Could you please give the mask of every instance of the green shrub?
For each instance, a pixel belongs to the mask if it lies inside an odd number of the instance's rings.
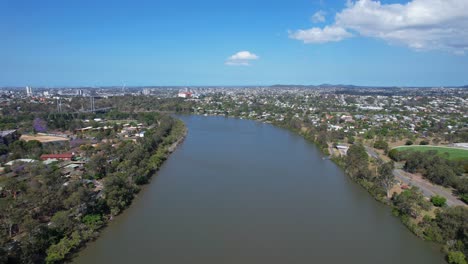
[[[401,156],[400,152],[396,149],[393,149],[388,152],[388,156],[393,160],[395,161],[399,161],[401,160]]]
[[[461,200],[465,203],[468,204],[468,194],[464,194],[460,195]]]
[[[413,141],[411,140],[407,140],[405,143],[405,145],[413,145]]]
[[[96,230],[99,228],[103,225],[102,216],[99,214],[89,214],[85,216],[84,216],[82,220],[83,223],[87,225],[90,229],[95,230]]]
[[[135,184],[140,185],[147,184],[148,182],[148,178],[146,176],[142,175],[138,175],[135,179],[135,181],[134,179]]]
[[[77,230],[76,232],[73,232],[70,238],[66,237],[62,238],[59,242],[59,243],[51,245],[47,250],[47,252],[46,263],[51,264],[49,263],[54,263],[61,262],[65,259],[67,255],[81,243],[81,238]]]
[[[420,145],[429,145],[429,142],[426,140],[422,140],[420,143]]]
[[[451,264],[467,264],[466,258],[464,254],[462,252],[458,251],[449,251],[447,257],[448,262]]]
[[[374,146],[374,148],[378,149],[387,150],[388,148],[388,144],[387,142],[382,140],[379,140],[375,142],[373,146]]]
[[[437,207],[441,207],[446,205],[446,198],[441,196],[435,195],[437,196],[432,196],[431,199],[432,204]]]

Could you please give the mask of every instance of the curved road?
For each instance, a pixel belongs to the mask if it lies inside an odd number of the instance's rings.
[[[418,187],[422,191],[423,195],[429,198],[432,196],[437,195],[447,198],[447,206],[468,206],[452,194],[451,190],[438,185],[433,184],[420,176],[415,175],[404,171],[400,169],[394,169],[393,173],[396,178],[405,184]],[[368,155],[375,159],[381,159],[378,153],[370,147],[365,146]]]
[[[422,191],[423,195],[430,198],[432,196],[437,195],[445,197],[447,200],[447,206],[465,206],[467,205],[455,197],[450,190],[438,185],[433,184],[420,176],[408,173],[400,169],[394,169],[393,173],[395,177],[404,183],[408,185],[417,187]]]

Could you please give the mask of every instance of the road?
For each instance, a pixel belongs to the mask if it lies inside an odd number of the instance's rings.
[[[396,169],[392,172],[396,178],[405,184],[418,187],[422,192],[424,196],[429,197],[436,195],[442,196],[446,198],[448,206],[466,206],[466,204],[461,201],[454,196],[451,191],[441,186],[433,184],[420,176],[408,173],[400,169]]]
[[[380,160],[379,154],[372,149],[371,147],[365,146],[366,152],[367,150],[368,155],[375,159]]]
[[[437,195],[447,198],[447,206],[467,206],[466,204],[453,195],[450,190],[438,185],[433,184],[420,176],[408,173],[400,169],[394,169],[393,173],[396,179],[409,186],[415,186],[419,188],[422,192],[424,196],[429,198],[432,196]],[[369,156],[376,159],[380,159],[379,154],[374,150],[371,147],[365,146],[367,152]]]

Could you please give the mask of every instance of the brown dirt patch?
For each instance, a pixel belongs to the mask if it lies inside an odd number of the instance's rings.
[[[42,143],[54,142],[61,141],[68,141],[71,139],[67,138],[54,136],[42,135],[23,135],[19,138],[22,140],[27,141],[36,140]]]

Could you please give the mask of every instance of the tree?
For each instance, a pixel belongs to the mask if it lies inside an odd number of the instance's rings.
[[[405,153],[407,154],[405,158],[406,160],[404,167],[404,170],[409,172],[412,173],[416,172],[418,170],[423,168],[423,166],[425,158],[424,156],[425,154],[419,151],[413,151]]]
[[[69,233],[73,228],[74,223],[73,222],[72,218],[70,216],[70,212],[68,211],[60,211],[56,213],[55,213],[51,220],[51,221],[53,225],[53,229],[57,230],[59,233],[64,235],[69,234]]]
[[[40,142],[36,140],[30,140],[24,144],[24,147],[29,157],[38,159],[41,154],[42,156],[43,150],[43,144]]]
[[[390,191],[394,185],[395,181],[395,177],[393,173],[394,167],[394,163],[395,162],[392,161],[385,163],[381,166],[380,165],[379,172],[378,181],[381,186],[385,189],[387,196],[387,198],[390,198]]]
[[[436,216],[435,222],[440,229],[443,237],[445,241],[454,240],[459,240],[464,241],[466,247],[468,247],[468,221],[465,220],[468,219],[468,208],[460,206],[456,206],[454,207],[449,207],[444,210],[439,211]]]
[[[450,251],[447,256],[447,259],[450,264],[467,264],[466,258],[464,254],[462,252],[458,251]]]
[[[365,101],[369,104],[374,104],[375,100],[375,98],[370,96],[366,98]]]
[[[399,150],[398,152],[398,150],[394,148],[395,149],[391,149],[388,153],[388,155],[392,160],[397,161],[397,162],[401,160],[401,154]]]
[[[9,194],[12,198],[16,200],[19,193],[23,192],[25,191],[27,187],[23,181],[19,181],[15,178],[8,178],[4,183],[4,188]],[[24,169],[24,163],[23,165],[19,165],[20,167]]]
[[[8,238],[11,238],[19,232],[19,225],[21,224],[22,220],[26,213],[24,207],[22,206],[23,202],[18,199],[8,201],[10,202],[0,208],[0,215],[3,217],[0,217],[0,232],[7,232]]]
[[[0,156],[4,155],[9,153],[9,148],[5,145],[6,144],[0,143]]]
[[[35,132],[46,132],[47,130],[47,122],[44,120],[40,118],[35,118],[33,122],[33,127]]]
[[[92,195],[91,191],[87,189],[87,188],[77,184],[78,185],[70,186],[71,190],[70,189],[71,194],[65,199],[64,199],[63,203],[66,208],[71,208],[79,206],[83,204],[88,204],[92,199]]]
[[[8,263],[8,259],[7,252],[3,247],[0,247],[0,263]]]
[[[346,171],[351,177],[360,178],[367,178],[369,175],[368,163],[369,161],[368,155],[363,145],[361,144],[354,144],[348,149],[347,154],[345,166]]]
[[[320,132],[317,137],[316,142],[317,145],[321,148],[326,148],[328,146],[327,143],[327,133],[325,132]]]
[[[448,165],[446,161],[441,158],[436,156],[431,161],[426,168],[426,173],[423,175],[432,182],[440,185],[447,186],[453,186],[457,179],[452,167]]]
[[[55,244],[51,246],[47,250],[47,254],[46,263],[56,263],[64,260],[67,254],[69,253],[81,243],[81,237],[77,230],[73,232],[70,238],[66,237],[62,238],[59,243]]]
[[[412,187],[411,189],[405,190],[399,194],[393,196],[393,202],[396,207],[401,214],[410,216],[416,218],[419,214],[422,208],[426,210],[430,208],[430,205],[425,201],[424,197],[417,187]]]
[[[103,154],[99,153],[92,156],[89,161],[86,165],[88,172],[92,176],[99,179],[103,177],[106,173],[106,168],[107,160],[106,158]]]
[[[122,210],[128,206],[133,198],[134,193],[136,192],[136,188],[128,181],[124,175],[114,175],[106,178],[104,190],[105,195],[107,204],[111,211],[112,215],[118,215]]]
[[[388,151],[388,147],[389,147],[387,142],[383,140],[377,140],[374,144],[374,148],[379,149],[381,149],[385,151],[386,152]]]
[[[85,157],[90,157],[93,153],[95,149],[92,145],[81,145],[80,148],[80,150],[84,151]]]

